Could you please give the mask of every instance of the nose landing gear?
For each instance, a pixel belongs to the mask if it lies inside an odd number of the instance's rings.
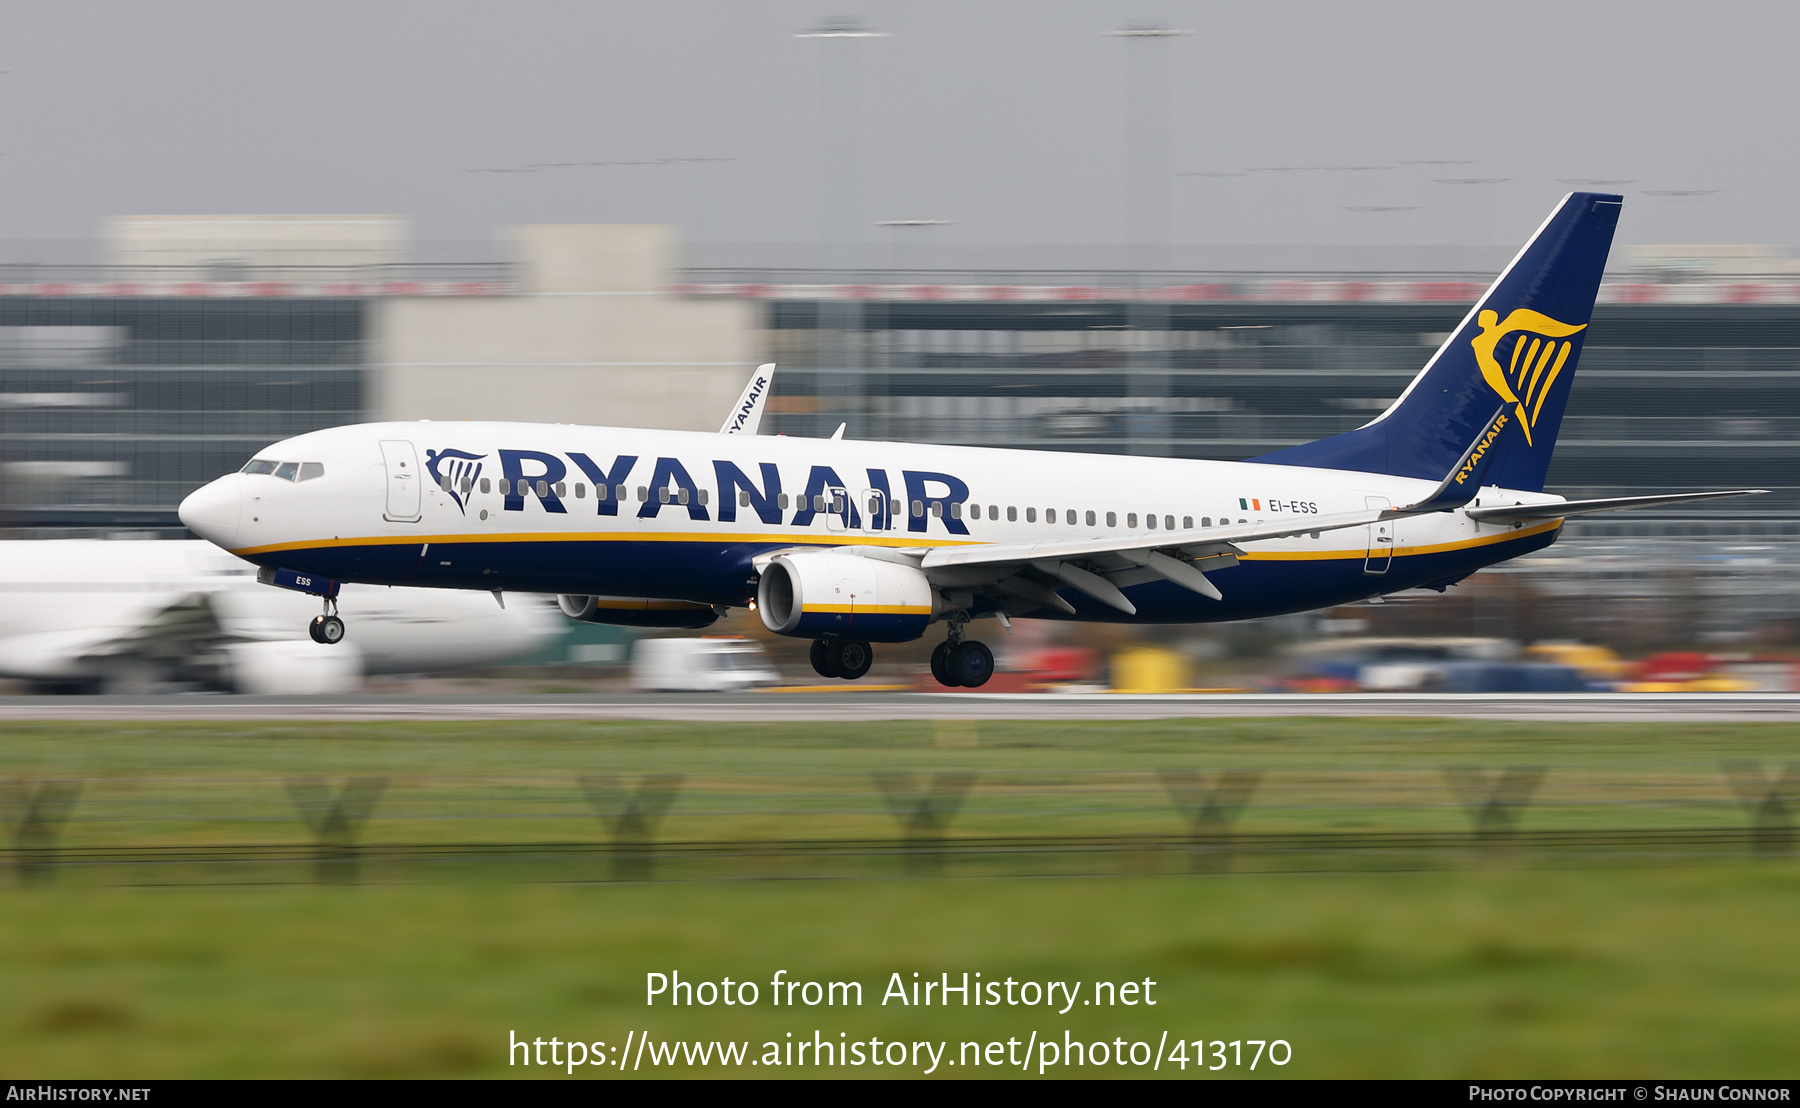
[[[961,622],[952,622],[948,638],[934,649],[930,661],[932,676],[943,686],[976,688],[985,684],[993,674],[995,666],[992,651],[984,644],[975,640],[964,640]]]
[[[329,645],[334,645],[342,640],[346,633],[345,624],[337,614],[337,607],[334,600],[329,598],[324,601],[324,613],[314,618],[309,625],[309,634],[314,642]]]

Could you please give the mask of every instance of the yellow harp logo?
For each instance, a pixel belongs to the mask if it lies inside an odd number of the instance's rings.
[[[1586,325],[1568,325],[1529,309],[1514,309],[1502,322],[1494,310],[1481,310],[1476,321],[1483,331],[1471,343],[1484,378],[1503,400],[1512,403],[1527,442],[1531,444],[1531,430],[1552,387],[1571,354],[1573,344],[1566,338],[1584,329]],[[1504,338],[1518,331],[1507,366],[1503,368],[1496,358],[1496,349]]]

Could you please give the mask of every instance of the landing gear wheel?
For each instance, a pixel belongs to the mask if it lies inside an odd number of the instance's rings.
[[[932,674],[939,684],[948,687],[957,687],[960,683],[954,679],[947,661],[954,647],[947,641],[938,645],[931,654],[930,665]]]
[[[974,640],[967,640],[949,652],[946,662],[946,671],[956,678],[957,684],[964,687],[975,688],[984,685],[994,673],[994,660],[991,650],[982,643]]]
[[[337,615],[319,615],[309,625],[309,633],[314,642],[333,646],[344,638],[346,631],[343,621]]]
[[[834,640],[828,644],[827,655],[838,677],[847,680],[857,680],[864,676],[872,666],[873,652],[868,643],[855,640]]]
[[[825,678],[836,678],[840,676],[834,661],[830,643],[823,639],[815,639],[810,650],[810,662],[816,673]]]

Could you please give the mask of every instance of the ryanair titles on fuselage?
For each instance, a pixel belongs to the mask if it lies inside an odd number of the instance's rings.
[[[622,506],[640,518],[657,518],[663,510],[685,511],[691,521],[711,520],[736,522],[740,510],[754,515],[765,524],[809,527],[820,514],[840,515],[848,528],[865,529],[864,511],[868,511],[867,530],[896,530],[903,518],[909,532],[924,532],[935,518],[953,535],[969,534],[958,507],[969,500],[969,485],[954,474],[925,470],[900,470],[903,499],[898,501],[887,469],[868,468],[848,482],[833,466],[811,464],[804,486],[791,498],[792,516],[783,519],[791,501],[785,496],[780,468],[773,462],[757,462],[755,475],[729,459],[710,461],[719,496],[716,506],[680,458],[617,454],[606,461],[575,450],[561,455],[540,450],[496,449],[503,511],[525,511],[527,496],[535,496],[547,513],[568,514],[571,502],[586,499],[586,484],[592,483],[594,513],[599,516],[619,516]],[[466,512],[466,498],[484,483],[479,462],[487,457],[456,449],[426,449],[426,467],[433,480]],[[646,466],[650,477],[633,491],[632,475]],[[566,483],[576,481],[575,498],[568,497]]]

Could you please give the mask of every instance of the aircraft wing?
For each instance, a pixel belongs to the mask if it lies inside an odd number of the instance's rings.
[[[1168,549],[1189,557],[1236,552],[1235,544],[1361,526],[1411,513],[1399,508],[1310,517],[1304,522],[1263,523],[1016,544],[993,544],[935,547],[926,551],[920,568],[1020,563],[1052,558],[1081,558],[1114,553],[1129,554]]]
[[[1583,514],[1702,501],[1730,497],[1767,494],[1767,489],[1741,489],[1690,493],[1594,499],[1533,504],[1498,505],[1466,509],[1467,516],[1478,521],[1551,519]]]
[[[1223,596],[1204,571],[1235,567],[1242,543],[1362,526],[1418,512],[1404,508],[1318,516],[1304,521],[1274,522],[1020,544],[993,544],[930,548],[918,564],[936,584],[995,587],[1002,592],[1049,607],[1074,611],[1054,590],[1064,584],[1130,615],[1137,611],[1119,587],[1162,578],[1218,601]]]

